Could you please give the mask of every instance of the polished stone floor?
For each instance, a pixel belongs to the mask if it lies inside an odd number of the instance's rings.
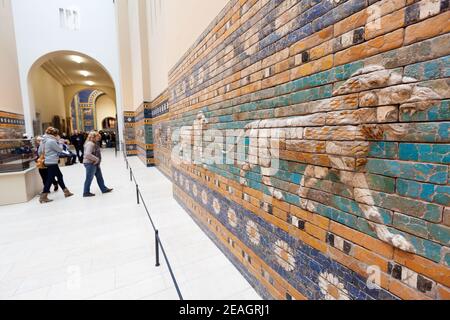
[[[102,167],[107,185],[116,189],[112,194],[101,195],[97,185],[93,183],[92,191],[98,195],[94,198],[85,199],[81,196],[85,169],[80,165],[62,168],[67,185],[77,195],[65,200],[61,192],[49,196],[56,201],[41,206],[37,199],[25,204],[0,207],[0,299],[177,299],[177,295],[167,267],[163,260],[161,267],[155,268],[154,234],[143,207],[136,204],[135,188],[129,179],[129,175],[122,157],[115,158],[112,151],[105,151]],[[156,169],[145,168],[137,157],[128,158],[151,211],[185,299],[261,299],[246,280],[176,202],[172,199],[172,189],[169,180]]]

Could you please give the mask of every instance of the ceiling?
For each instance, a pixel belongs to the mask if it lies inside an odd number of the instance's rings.
[[[61,54],[57,56],[54,56],[42,64],[42,68],[60,83],[64,86],[79,85],[97,87],[101,87],[99,86],[114,88],[113,82],[107,72],[93,59],[85,56],[74,54]],[[87,76],[83,75],[82,72],[89,72]],[[86,83],[91,80],[94,83]]]

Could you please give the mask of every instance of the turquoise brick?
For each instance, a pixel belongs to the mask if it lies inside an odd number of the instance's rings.
[[[260,192],[263,188],[263,185],[260,183],[250,179],[249,178],[248,183],[249,187],[256,190],[260,190]]]
[[[361,61],[357,61],[359,62],[356,62],[337,67],[333,69],[334,81],[341,81],[346,80],[351,77],[354,73],[364,67],[364,63]]]
[[[441,72],[440,67],[438,62],[435,61],[425,64],[424,69],[424,78],[425,80],[436,79],[440,77]]]
[[[416,254],[417,254],[434,261],[440,263],[441,259],[441,255],[442,245],[436,243],[431,241],[420,238],[398,230],[397,229],[389,228],[390,232],[397,234],[403,235],[408,241],[410,241],[416,250]]]
[[[242,112],[246,112],[253,111],[257,109],[257,105],[254,103],[246,103],[248,104],[244,104],[240,106],[239,107],[239,111]]]
[[[357,217],[354,215],[338,210],[334,208],[323,205],[318,203],[314,203],[315,208],[315,212],[321,215],[345,225],[352,228],[356,228],[357,226]]]
[[[228,122],[233,121],[233,116],[231,115],[228,115],[224,116],[220,116],[219,119],[220,122]]]
[[[444,256],[444,261],[445,265],[450,266],[450,253],[446,253],[445,258]]]
[[[397,179],[397,193],[400,195],[413,198],[436,203],[446,206],[450,206],[450,186],[446,185],[445,186],[432,184],[421,183],[414,181],[401,179]]]
[[[297,195],[296,195],[289,193],[286,192],[285,197],[285,201],[291,204],[298,206],[300,206],[300,197]]]
[[[336,81],[340,81],[347,80],[353,74],[364,66],[364,63],[361,61],[356,62],[337,67],[330,70],[325,71],[309,76],[294,80],[285,85],[281,85],[276,87],[275,92],[276,95],[281,95],[289,92],[293,92],[304,89],[321,86],[332,83]]]
[[[375,204],[380,207],[397,212],[403,213],[408,215],[417,217],[433,222],[440,222],[442,218],[443,207],[439,205],[416,200],[411,199],[400,196],[393,194],[389,194],[378,192],[372,191],[371,195]]]
[[[275,177],[282,180],[286,181],[290,181],[291,179],[291,173],[287,171],[279,169],[274,176]]]
[[[448,142],[450,138],[450,123],[448,122],[437,125],[439,126],[438,127],[438,134],[441,139],[438,141],[447,142]]]
[[[291,173],[291,182],[295,184],[300,184],[301,180],[302,180],[303,176],[297,173],[293,173],[292,175]]]
[[[419,63],[411,65],[405,67],[405,76],[412,77],[418,80],[429,80],[441,78],[448,77],[449,71],[448,72],[450,56],[445,57],[429,61]]]
[[[448,176],[448,166],[420,163],[414,163],[397,161],[374,159],[369,159],[367,166],[368,171],[372,173],[384,175],[392,177],[402,178],[425,182],[440,184],[447,184]]]
[[[297,104],[305,102],[317,100],[321,99],[330,98],[332,95],[332,85],[327,85],[325,86],[311,89],[300,91],[290,95],[289,98],[289,104]]]
[[[342,197],[334,195],[332,198],[332,201],[336,208],[343,211],[356,215],[360,217],[365,217],[365,216],[359,205],[356,201],[352,200]],[[381,208],[376,208],[381,215],[384,224],[392,224],[392,215],[393,215],[392,211]]]
[[[424,162],[429,162],[445,164],[450,164],[450,144],[421,144],[401,143],[399,149],[399,159],[404,160]]]
[[[430,224],[426,221],[405,215],[397,213],[395,213],[393,223],[394,227],[407,232],[421,237],[428,238],[428,233],[429,233],[428,229]]]
[[[260,174],[257,174],[252,172],[248,172],[246,175],[246,177],[255,181],[260,182],[262,181],[262,178]]]
[[[405,76],[412,77],[412,78],[419,79],[421,75],[422,70],[422,66],[419,62],[419,64],[415,64],[405,67]]]
[[[393,178],[388,177],[379,175],[370,174],[366,174],[366,180],[370,189],[384,192],[391,193],[395,192],[395,179]]]
[[[442,58],[442,68],[443,70],[442,77],[450,77],[450,56],[445,56],[447,57]]]
[[[430,239],[433,240],[437,241],[449,247],[450,243],[450,228],[447,227],[439,224],[430,224],[429,230],[430,234]]]
[[[388,159],[396,159],[398,154],[398,143],[390,142],[371,142],[369,148],[369,157]]]
[[[422,111],[418,111],[412,115],[409,113],[400,113],[400,122],[416,122],[423,121],[421,122],[432,121],[446,121],[450,120],[450,100],[445,100],[440,103],[437,103],[426,110]]]
[[[357,222],[357,226],[356,229],[375,238],[379,238],[378,237],[376,233],[369,224],[367,220],[363,218],[358,218]]]

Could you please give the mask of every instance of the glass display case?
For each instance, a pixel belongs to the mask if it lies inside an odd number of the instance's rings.
[[[17,172],[24,171],[31,168],[35,166],[36,153],[36,149],[35,144],[33,140],[28,140],[14,139],[10,140],[6,139],[0,139],[0,174],[3,173]]]

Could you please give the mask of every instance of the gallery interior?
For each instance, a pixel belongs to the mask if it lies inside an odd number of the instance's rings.
[[[440,0],[42,0],[1,0],[0,13],[0,300],[450,300],[450,4]]]

